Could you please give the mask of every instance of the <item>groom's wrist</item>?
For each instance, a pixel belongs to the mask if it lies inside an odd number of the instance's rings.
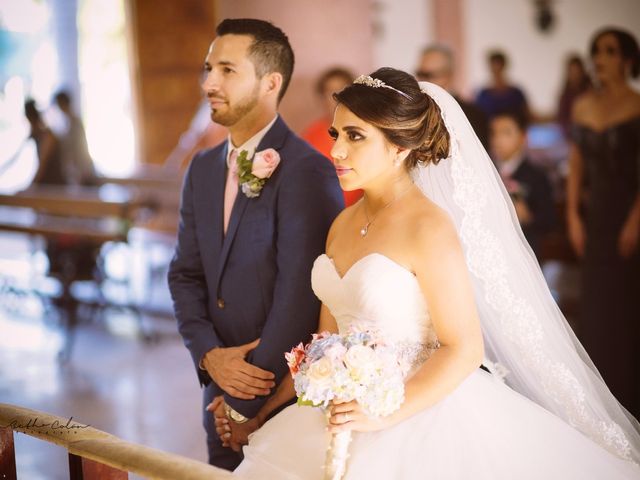
[[[241,423],[245,423],[250,420],[249,419],[235,410],[227,404],[226,403],[224,404],[225,414],[228,419],[236,423],[243,424]]]
[[[215,350],[220,347],[213,347],[204,354],[201,358],[198,365],[199,368],[204,371],[208,371],[206,367],[205,362],[208,356]]]

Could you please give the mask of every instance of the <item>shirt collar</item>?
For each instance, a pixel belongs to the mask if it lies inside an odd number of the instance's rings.
[[[502,176],[508,177],[512,176],[522,163],[524,159],[524,153],[519,152],[510,159],[506,161],[499,163],[499,171]]]
[[[233,143],[229,134],[227,139],[228,145],[226,162],[228,167],[232,150],[237,150],[239,154],[241,151],[246,150],[247,152],[248,158],[251,158],[254,154],[258,146],[266,134],[277,120],[278,116],[277,114],[263,129],[258,132],[244,143],[240,146],[236,147]]]

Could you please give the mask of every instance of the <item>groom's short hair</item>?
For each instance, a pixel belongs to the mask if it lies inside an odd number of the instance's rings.
[[[294,54],[286,34],[280,29],[269,22],[256,19],[242,19],[225,19],[216,27],[216,34],[220,36],[229,34],[242,35],[248,35],[253,37],[253,42],[249,49],[249,55],[255,67],[256,75],[260,78],[269,73],[276,72],[280,73],[284,79],[278,96],[278,102],[282,99],[289,85],[294,66]]]

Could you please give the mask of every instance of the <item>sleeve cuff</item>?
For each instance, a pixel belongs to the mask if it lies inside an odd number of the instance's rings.
[[[199,361],[198,364],[198,368],[203,371],[206,371],[206,369],[204,365],[204,360],[206,356],[208,353],[216,348],[218,348],[218,346],[214,346],[208,350],[201,356]]]

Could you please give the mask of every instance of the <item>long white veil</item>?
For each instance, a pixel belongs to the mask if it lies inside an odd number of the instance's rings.
[[[535,257],[524,237],[510,199],[494,166],[457,102],[442,88],[427,82],[420,82],[421,90],[432,97],[439,106],[451,139],[450,155],[436,166],[415,168],[414,180],[425,194],[448,212],[455,223],[472,277],[485,343],[486,356],[490,366],[493,362],[506,370],[505,382],[512,388],[553,413],[617,456],[640,464],[640,425],[614,398],[567,323],[552,297]]]

